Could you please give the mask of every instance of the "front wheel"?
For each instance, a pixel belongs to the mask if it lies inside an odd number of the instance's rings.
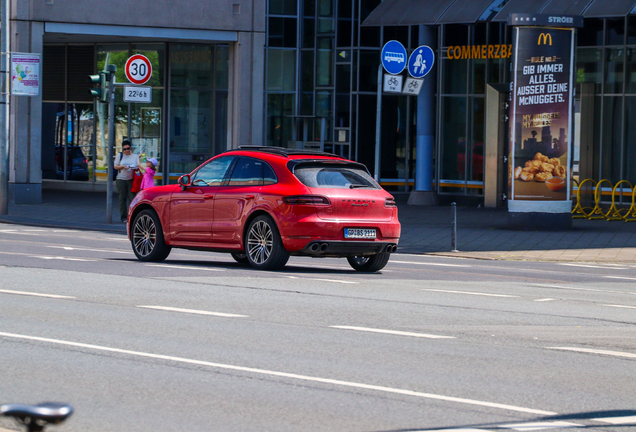
[[[165,260],[171,251],[171,247],[166,244],[164,238],[159,218],[154,210],[144,210],[137,215],[133,222],[131,231],[131,241],[133,250],[138,259],[142,261],[159,262]]]
[[[260,270],[277,270],[283,268],[287,262],[290,256],[289,252],[284,248],[281,238],[276,225],[272,218],[265,215],[257,217],[250,223],[246,238],[246,245],[247,258],[251,266]]]
[[[361,256],[347,257],[347,259],[352,268],[357,271],[364,272],[376,272],[384,268],[388,262],[390,258],[390,254],[386,253],[379,253],[374,255],[368,256]]]

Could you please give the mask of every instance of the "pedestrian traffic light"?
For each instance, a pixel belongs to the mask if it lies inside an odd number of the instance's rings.
[[[108,72],[102,71],[95,75],[89,75],[88,80],[98,86],[97,87],[89,89],[89,93],[95,98],[100,100],[103,102],[108,102]]]

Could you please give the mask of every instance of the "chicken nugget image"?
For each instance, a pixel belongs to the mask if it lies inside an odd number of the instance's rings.
[[[533,166],[539,168],[543,162],[540,160],[533,160],[531,161],[532,165]]]
[[[552,174],[555,168],[555,166],[549,163],[542,163],[539,168],[541,172],[546,172]]]
[[[552,174],[548,172],[541,172],[534,176],[534,180],[538,182],[544,182],[548,179],[552,177]]]
[[[541,171],[540,170],[538,167],[532,166],[531,167],[527,167],[523,169],[523,171],[528,172],[534,175]]]
[[[515,168],[514,173],[514,178],[515,180],[519,179],[519,175],[520,175],[522,171],[522,167],[518,166],[520,167]]]
[[[534,174],[524,171],[522,171],[519,177],[522,181],[528,182],[533,180],[534,176]]]
[[[544,155],[540,152],[537,152],[534,157],[533,160],[541,160],[543,156]]]
[[[555,167],[560,166],[560,161],[559,159],[555,157],[556,158],[551,158],[548,160],[548,164],[549,163],[555,166]]]
[[[564,178],[566,178],[566,172],[567,172],[565,167],[561,165],[557,166],[556,165],[554,172],[553,170],[553,175],[558,176]]]

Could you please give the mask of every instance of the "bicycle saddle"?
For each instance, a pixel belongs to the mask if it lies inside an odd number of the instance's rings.
[[[28,419],[32,422],[37,419],[42,422],[55,424],[60,423],[67,419],[73,412],[73,407],[67,404],[48,402],[35,405],[11,404],[7,404],[0,406],[0,414],[6,416],[15,417],[15,418],[23,421]]]

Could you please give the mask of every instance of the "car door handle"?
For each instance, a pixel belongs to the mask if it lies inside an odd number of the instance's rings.
[[[253,199],[256,197],[253,195],[246,195],[245,198],[248,199]]]
[[[205,194],[203,197],[205,197],[203,198],[207,200],[209,199],[213,199],[214,197],[214,195]]]

